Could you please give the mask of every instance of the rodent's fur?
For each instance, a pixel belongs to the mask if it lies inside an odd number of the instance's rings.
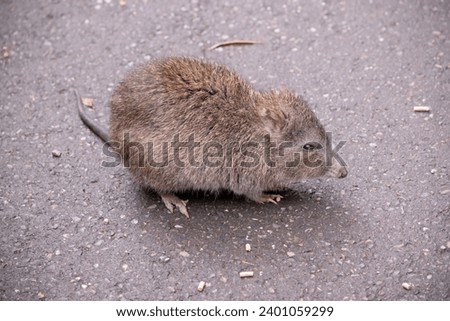
[[[342,178],[347,175],[347,169],[334,160],[332,164],[326,164],[327,139],[324,128],[303,98],[286,89],[266,92],[255,91],[248,84],[226,67],[200,59],[171,57],[153,61],[140,66],[128,73],[115,89],[110,100],[111,116],[108,136],[85,115],[81,106],[80,117],[94,132],[111,145],[114,150],[128,166],[136,182],[159,193],[169,211],[173,211],[173,204],[187,217],[186,202],[177,198],[173,193],[191,190],[217,191],[226,189],[260,203],[280,201],[281,195],[264,194],[264,192],[283,189],[295,182],[326,175]],[[265,161],[267,138],[275,146],[289,142],[282,151],[270,156],[270,162]],[[205,152],[217,151],[222,146],[222,155],[223,161],[209,166],[205,160]],[[305,146],[309,154],[307,158],[323,162],[318,166],[303,160],[294,166],[285,166],[288,162],[305,153]],[[249,155],[260,159],[252,166],[241,166],[249,161]],[[149,161],[161,162],[166,156],[167,166],[151,165]],[[208,149],[211,144],[217,147]]]

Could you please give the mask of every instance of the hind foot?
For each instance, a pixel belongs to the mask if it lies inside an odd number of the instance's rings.
[[[189,218],[189,215],[186,206],[188,200],[183,200],[179,199],[176,195],[172,194],[160,194],[161,198],[169,212],[169,213],[173,213],[174,209],[174,205],[177,207],[181,214],[182,214]]]
[[[276,194],[262,194],[262,195],[254,199],[257,203],[266,203],[270,202],[275,204],[279,204],[277,203],[280,202],[283,197],[283,196]]]

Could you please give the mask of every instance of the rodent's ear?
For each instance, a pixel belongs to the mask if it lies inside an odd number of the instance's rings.
[[[258,113],[266,129],[271,133],[281,133],[285,127],[287,122],[287,117],[285,113],[276,106],[268,106],[270,107],[263,106],[259,106]]]

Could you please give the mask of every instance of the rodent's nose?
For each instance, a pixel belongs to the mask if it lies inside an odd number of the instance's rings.
[[[340,168],[337,174],[337,178],[345,178],[347,176],[348,172],[346,168],[346,166],[345,168],[344,166]]]

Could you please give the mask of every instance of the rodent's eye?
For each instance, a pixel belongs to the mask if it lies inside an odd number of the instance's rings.
[[[308,143],[304,145],[303,144],[303,149],[307,151],[311,151],[313,150],[320,149],[322,146],[320,144],[312,143]]]
[[[304,150],[312,150],[314,149],[314,145],[307,143],[309,144],[305,144],[303,147]]]

